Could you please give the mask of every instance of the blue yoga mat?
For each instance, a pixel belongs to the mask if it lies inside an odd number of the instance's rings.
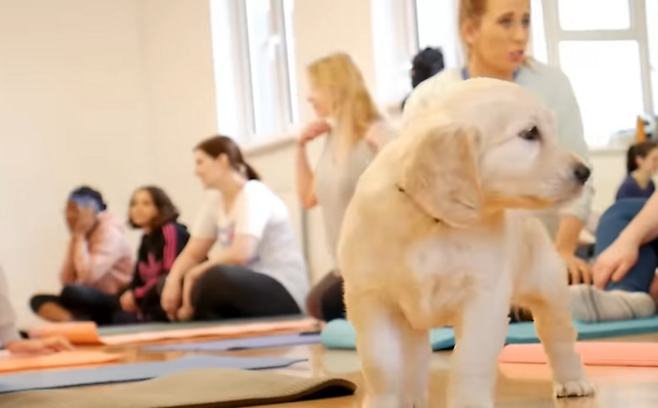
[[[258,337],[243,338],[214,341],[153,346],[143,348],[143,350],[156,352],[169,351],[223,351],[249,349],[267,348],[320,343],[320,334],[299,334],[277,335]]]
[[[578,331],[578,340],[584,340],[645,334],[658,333],[658,315],[650,318],[611,322],[595,323],[573,322]],[[341,319],[328,322],[321,334],[321,341],[324,346],[331,349],[355,349],[356,335],[353,326],[346,320]],[[533,323],[510,323],[506,344],[539,343]],[[449,328],[438,328],[430,330],[430,344],[435,351],[452,349],[455,345],[454,332]]]
[[[67,370],[41,371],[17,374],[0,375],[0,394],[23,391],[116,383],[140,381],[194,369],[221,368],[227,368],[248,370],[277,368],[286,367],[298,362],[305,361],[305,359],[232,357],[224,356],[200,356],[188,356],[175,360],[159,362],[124,364],[81,369]]]

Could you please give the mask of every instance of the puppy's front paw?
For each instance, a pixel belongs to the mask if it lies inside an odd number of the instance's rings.
[[[595,394],[595,387],[591,383],[586,380],[581,380],[579,381],[572,381],[560,384],[555,384],[555,394],[558,398],[571,397],[579,397],[590,396]]]

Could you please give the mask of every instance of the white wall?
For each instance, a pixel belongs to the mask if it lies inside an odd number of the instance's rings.
[[[193,175],[193,147],[200,141],[217,133],[217,123],[209,0],[138,0],[141,5],[143,63],[145,75],[145,87],[148,109],[148,136],[152,149],[150,155],[154,161],[154,181],[168,192],[182,213],[181,220],[191,227],[196,211],[200,206],[202,197],[201,185]]]
[[[111,208],[123,217],[132,186],[149,180],[153,173],[153,157],[148,154],[144,95],[142,90],[143,66],[141,62],[140,23],[137,0],[0,0],[0,151],[0,262],[8,275],[12,300],[23,323],[33,320],[27,308],[28,297],[36,291],[57,289],[60,264],[67,237],[63,219],[65,199],[70,189],[82,183],[88,183],[102,189]]]

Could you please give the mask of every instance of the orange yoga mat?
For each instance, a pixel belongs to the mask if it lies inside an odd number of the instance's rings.
[[[71,351],[38,356],[30,355],[21,355],[11,354],[7,352],[0,354],[0,374],[4,373],[13,372],[54,368],[88,365],[102,364],[113,362],[123,358],[122,354],[113,354],[101,352]]]
[[[83,345],[120,345],[178,339],[186,339],[202,337],[240,336],[269,334],[283,332],[300,332],[316,329],[318,324],[315,319],[305,319],[301,320],[247,323],[231,325],[224,325],[195,328],[113,335],[99,336],[96,324],[91,322],[54,323],[36,327],[29,331],[29,337],[34,338],[53,336],[61,336],[66,338],[74,344]]]
[[[618,342],[576,342],[576,349],[585,365],[600,366],[654,367],[658,367],[658,343]],[[499,357],[499,362],[506,363],[547,364],[547,357],[541,344],[512,344],[504,347]]]

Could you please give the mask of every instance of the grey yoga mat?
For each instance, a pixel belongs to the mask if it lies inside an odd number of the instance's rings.
[[[312,344],[320,343],[320,335],[315,333],[299,334],[275,335],[221,340],[217,341],[201,342],[177,344],[153,346],[143,348],[143,350],[154,352],[173,351],[222,351],[265,348]]]
[[[0,406],[15,408],[189,408],[232,408],[306,401],[347,396],[353,394],[356,388],[355,383],[339,378],[304,378],[297,376],[289,376],[268,371],[252,371],[225,369],[203,369],[183,372],[142,382],[90,389],[80,388],[60,390],[34,391],[0,395]],[[337,401],[335,406],[345,406],[344,401]]]
[[[197,355],[169,361],[125,364],[69,370],[40,371],[16,374],[0,375],[0,394],[31,390],[48,389],[138,381],[147,380],[165,375],[183,372],[189,370],[211,368],[226,368],[246,370],[266,369],[286,367],[306,359],[266,358],[258,358]]]

